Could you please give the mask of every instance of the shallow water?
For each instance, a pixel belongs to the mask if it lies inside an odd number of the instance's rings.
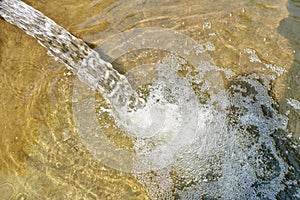
[[[258,126],[260,136],[266,145],[261,146],[262,151],[268,152],[264,157],[273,157],[273,165],[281,168],[261,170],[270,166],[250,163],[256,159],[248,159],[249,163],[256,167],[256,177],[263,177],[265,182],[280,181],[281,173],[288,173],[284,170],[283,162],[296,169],[289,175],[297,187],[299,174],[299,145],[300,130],[299,117],[299,46],[299,1],[217,1],[205,1],[200,3],[196,1],[141,2],[133,1],[68,1],[56,2],[48,1],[24,1],[39,10],[78,37],[83,39],[93,47],[122,73],[126,73],[133,86],[146,86],[140,89],[145,96],[152,94],[144,88],[150,83],[166,82],[165,88],[176,91],[172,86],[172,78],[183,87],[187,85],[186,80],[193,83],[193,87],[200,104],[209,106],[196,111],[200,117],[205,116],[210,123],[210,131],[201,133],[204,139],[196,143],[206,147],[199,149],[185,147],[194,142],[187,139],[194,138],[193,131],[185,138],[180,138],[178,134],[172,135],[165,134],[146,144],[140,143],[113,126],[107,126],[113,124],[101,95],[92,92],[61,64],[53,60],[37,42],[17,28],[1,20],[0,25],[1,78],[0,91],[1,105],[0,150],[0,190],[5,199],[27,197],[27,199],[109,199],[188,198],[195,199],[204,194],[209,198],[213,196],[228,199],[238,198],[247,193],[233,183],[244,185],[233,178],[242,177],[251,183],[253,177],[247,167],[238,177],[239,166],[231,156],[242,157],[241,151],[249,151],[260,152],[259,147],[249,147],[249,142],[258,142],[253,135]],[[100,127],[107,139],[130,154],[128,161],[135,152],[143,155],[144,151],[138,151],[139,144],[151,147],[152,143],[172,152],[162,159],[141,158],[130,172],[119,163],[127,163],[126,157],[120,157],[113,151],[98,149],[97,135],[93,131]],[[176,109],[172,100],[186,100],[179,89],[179,94],[170,92],[167,96],[168,110]],[[267,191],[278,191],[266,183],[267,187],[257,198],[276,198]],[[233,105],[228,112],[225,108],[228,104],[227,96],[220,94],[224,90],[228,91]],[[239,142],[239,147],[234,149],[230,141],[235,136],[246,138],[235,140]],[[207,158],[204,163],[189,155],[201,152],[200,158]],[[162,61],[160,73],[153,72],[158,61]],[[172,68],[179,69],[180,78],[172,74]],[[223,132],[228,123],[235,131]],[[166,113],[160,114],[164,119],[174,119]],[[285,191],[276,197],[281,199],[290,192]],[[270,95],[280,104],[272,107],[273,103]],[[259,182],[255,182],[257,191],[262,190]],[[220,138],[228,142],[223,147],[220,143]],[[146,170],[142,163],[146,163],[152,171]],[[221,183],[228,183],[230,187],[220,187]],[[247,103],[254,93],[254,102]],[[187,148],[184,153],[176,147]],[[288,130],[283,126],[288,119]],[[231,151],[233,155],[227,154],[223,155],[225,151]],[[181,113],[181,117],[189,117],[189,115]],[[159,122],[156,130],[162,130]],[[169,158],[173,156],[177,158],[176,162]],[[190,107],[186,105],[187,112],[191,112]],[[259,121],[251,116],[260,116]],[[238,130],[242,134],[231,134]],[[199,65],[200,60],[208,63]],[[272,78],[270,86],[266,81]],[[178,121],[171,121],[175,127]],[[157,155],[150,150],[150,156]],[[206,184],[207,180],[216,184]],[[218,173],[223,172],[226,176],[222,176]],[[271,161],[260,159],[266,163]],[[209,193],[210,188],[216,189]],[[213,110],[213,115],[207,114]],[[275,146],[278,152],[273,152]],[[261,105],[262,111],[257,110]],[[169,69],[167,73],[162,69]],[[221,165],[223,169],[217,169]]]

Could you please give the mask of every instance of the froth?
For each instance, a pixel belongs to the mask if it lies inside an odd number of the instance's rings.
[[[196,67],[188,66],[187,62],[176,54],[170,54],[155,66],[155,76],[148,76],[152,79],[148,82],[144,79],[135,78],[145,83],[148,92],[145,97],[146,103],[144,108],[134,111],[121,113],[123,121],[118,122],[118,126],[125,130],[126,134],[134,141],[133,146],[134,151],[129,153],[124,150],[103,144],[104,139],[103,134],[98,140],[92,139],[95,131],[90,131],[90,140],[86,139],[91,128],[99,129],[99,124],[95,124],[86,128],[82,133],[82,139],[89,150],[100,159],[104,158],[101,152],[109,147],[111,152],[117,151],[111,157],[118,156],[118,163],[102,161],[107,165],[128,172],[132,172],[140,183],[144,185],[152,199],[198,199],[202,198],[221,199],[275,199],[281,192],[286,190],[286,185],[293,185],[293,188],[297,187],[297,181],[285,177],[290,171],[275,146],[273,135],[280,130],[286,133],[287,118],[277,112],[278,105],[271,95],[271,83],[274,76],[252,74],[236,76],[232,71],[220,68],[207,62],[202,62]],[[140,75],[146,77],[147,70],[139,69]],[[86,107],[91,107],[89,103]]]
[[[135,146],[135,150],[137,154],[137,161],[135,164],[135,171],[141,172],[142,171],[147,172],[153,170],[158,170],[173,164],[178,152],[181,152],[183,148],[192,144],[195,140],[199,140],[199,133],[204,132],[206,124],[212,116],[209,108],[200,105],[198,100],[188,81],[185,78],[178,76],[177,71],[180,67],[180,63],[176,63],[177,67],[174,63],[174,55],[165,58],[162,62],[158,63],[156,68],[158,75],[157,81],[156,79],[149,88],[150,93],[145,108],[129,114],[129,119],[135,119],[139,116],[135,114],[137,113],[141,114],[140,117],[147,116],[151,119],[141,123],[149,127],[145,129],[138,127],[134,127],[132,123],[128,123],[129,127],[125,128],[135,133],[136,139]],[[204,133],[202,139],[206,138]]]
[[[274,78],[270,76],[253,74],[244,76],[236,76],[231,71],[219,68],[208,63],[204,62],[195,68],[190,68],[184,77],[178,78],[186,80],[181,82],[177,80],[175,85],[167,85],[163,88],[184,88],[184,92],[190,90],[186,88],[193,88],[191,93],[196,94],[197,104],[189,104],[187,99],[176,101],[184,104],[183,109],[196,111],[190,115],[186,113],[186,117],[194,120],[198,124],[195,128],[191,124],[187,124],[177,131],[177,135],[186,135],[193,139],[174,150],[170,144],[163,149],[170,157],[169,165],[162,169],[154,170],[145,174],[136,174],[138,180],[148,188],[149,195],[154,199],[173,199],[177,197],[181,199],[215,198],[220,199],[274,199],[284,189],[285,175],[287,171],[287,166],[277,151],[271,135],[277,130],[286,130],[287,119],[278,113],[276,103],[270,95],[270,81]],[[177,74],[178,67],[184,63],[177,55],[171,55],[163,60],[164,66],[173,66]],[[162,81],[172,80],[174,73],[163,74],[159,75],[167,77]],[[173,144],[177,146],[180,140],[173,140]],[[161,163],[161,159],[151,161]],[[186,93],[181,91],[184,97]],[[222,84],[227,82],[227,86]]]

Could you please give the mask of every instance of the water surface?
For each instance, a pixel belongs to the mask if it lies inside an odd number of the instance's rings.
[[[164,67],[175,67],[182,57],[189,62],[186,70],[180,70],[183,75],[188,74],[188,69],[198,68],[195,64],[200,61],[208,61],[217,68],[203,78],[210,83],[210,97],[225,89],[243,92],[243,88],[233,88],[243,82],[245,77],[256,75],[274,77],[264,95],[273,97],[279,104],[275,115],[282,116],[288,119],[288,129],[281,132],[279,127],[271,138],[279,153],[285,149],[287,154],[277,153],[291,159],[299,157],[299,139],[300,135],[299,114],[299,44],[298,40],[299,18],[299,2],[295,1],[203,1],[170,1],[166,2],[154,1],[71,1],[29,1],[23,1],[39,10],[93,47],[122,73],[126,73],[133,85],[148,85],[147,80],[157,79],[157,74],[151,74],[156,63],[161,60]],[[200,197],[197,193],[184,194],[198,184],[194,177],[189,177],[189,171],[171,169],[154,171],[152,175],[147,172],[141,175],[135,171],[130,173],[117,167],[111,160],[110,152],[97,154],[97,150],[92,150],[98,143],[91,140],[82,140],[87,129],[92,130],[93,126],[83,128],[78,125],[79,121],[86,118],[91,121],[86,112],[78,112],[79,99],[95,99],[94,103],[86,104],[98,118],[99,128],[112,123],[103,108],[107,109],[100,94],[88,91],[87,86],[82,86],[85,92],[75,93],[82,88],[75,75],[66,69],[63,64],[53,60],[37,42],[17,28],[1,19],[0,26],[0,50],[1,54],[0,93],[1,103],[0,150],[0,189],[7,199],[13,198],[42,199],[140,199],[159,198]],[[134,141],[118,130],[108,127],[101,131],[117,146],[134,152]],[[187,44],[190,38],[197,44],[199,52],[206,51],[204,56],[189,54],[193,45]],[[223,110],[222,106],[226,99],[211,100],[209,105],[217,105],[218,111]],[[184,163],[191,163],[191,175],[194,171],[196,163],[186,154]],[[230,70],[236,78],[224,78],[226,70]],[[199,88],[201,103],[209,101]],[[296,168],[298,164],[296,160],[292,164],[282,158],[278,163],[285,162]],[[259,91],[260,84],[245,81],[244,87],[253,83]],[[178,54],[181,58],[167,57],[170,52]],[[299,176],[299,167],[293,174],[295,182]],[[279,146],[283,143],[281,137],[288,138],[287,145]],[[186,165],[178,162],[175,167],[183,169]],[[140,75],[140,71],[150,75],[146,78]],[[235,104],[243,106],[243,103],[236,100]],[[211,181],[219,175],[212,174]],[[151,30],[154,36],[146,35]],[[220,128],[218,123],[211,128]],[[208,186],[216,188],[216,193],[220,187],[216,186]],[[201,87],[194,84],[194,90]],[[212,120],[223,120],[220,124],[224,123],[224,118]],[[152,183],[158,183],[157,189]],[[235,114],[242,118],[242,113]],[[220,151],[213,156],[221,155]],[[232,194],[237,191],[227,191]],[[149,37],[154,41],[147,41]],[[205,44],[203,48],[198,44]],[[211,171],[218,172],[218,168]],[[178,179],[183,176],[185,180]],[[200,181],[203,186],[207,185]]]

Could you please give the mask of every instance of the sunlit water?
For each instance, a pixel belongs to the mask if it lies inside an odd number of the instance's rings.
[[[117,70],[125,74],[132,86],[148,102],[144,108],[124,114],[128,120],[119,124],[114,115],[115,111],[100,94],[81,82],[61,64],[54,61],[35,41],[4,21],[1,24],[1,110],[1,170],[0,189],[4,199],[14,198],[43,199],[261,199],[299,199],[299,99],[298,91],[299,47],[297,41],[297,10],[299,6],[296,2],[291,2],[286,10],[286,1],[216,2],[179,1],[173,2],[149,2],[103,1],[81,2],[63,1],[59,3],[26,1],[91,45],[103,58],[112,63]]]

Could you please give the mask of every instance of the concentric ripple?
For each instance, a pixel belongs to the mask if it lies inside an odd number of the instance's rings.
[[[63,125],[51,130],[49,136],[46,128],[42,135],[46,144],[52,138],[54,143],[47,150],[41,147],[40,154],[50,152],[47,157],[49,178],[62,185],[72,176],[75,185],[80,188],[79,193],[86,193],[81,198],[96,198],[100,192],[98,183],[94,185],[97,170],[85,171],[91,160],[81,158],[82,148],[86,149],[98,162],[121,173],[133,174],[138,181],[145,186],[149,196],[153,199],[293,199],[299,198],[299,156],[288,139],[287,117],[279,113],[272,89],[274,80],[286,72],[284,68],[264,61],[257,56],[255,49],[245,48],[239,54],[249,54],[249,64],[245,74],[236,74],[229,70],[216,66],[208,54],[218,49],[209,40],[200,45],[185,35],[173,30],[158,28],[134,28],[111,37],[98,47],[97,51],[107,56],[112,63],[125,55],[155,50],[164,51],[164,56],[159,57],[155,63],[132,66],[126,72],[129,81],[113,69],[111,65],[101,60],[98,54],[83,43],[40,13],[32,12],[38,15],[32,23],[43,21],[47,25],[38,30],[31,24],[26,24],[27,20],[16,21],[11,15],[15,10],[6,5],[6,12],[0,13],[13,23],[26,30],[28,34],[33,35],[55,56],[61,60],[92,88],[98,88],[102,94],[96,93],[85,85],[78,82],[74,87],[72,101],[66,108],[67,112],[62,112],[70,125],[75,121],[74,131],[76,136],[71,135]],[[22,75],[35,76],[32,70],[16,72],[15,79],[21,83],[17,90],[24,98],[24,84],[30,90],[35,91],[34,81],[22,82]],[[144,107],[133,107],[129,110],[122,108],[133,93],[133,98],[145,101]],[[76,168],[73,174],[65,169],[74,167],[79,160],[86,163]],[[86,187],[85,179],[89,175],[94,188]],[[31,14],[30,9],[23,4],[15,9],[27,8],[25,14]],[[202,26],[203,30],[211,28],[212,23],[208,22]],[[12,191],[12,187],[0,187],[7,192],[8,196]],[[249,20],[245,14],[246,10],[242,8],[242,20]],[[259,74],[252,70],[252,63],[256,70],[267,71]],[[289,100],[290,104],[297,108],[297,101]],[[64,154],[76,156],[75,162]],[[127,93],[127,89],[131,91],[133,84],[137,91]],[[9,5],[15,5],[10,2],[21,2],[4,0]],[[57,110],[48,118],[55,118]],[[60,143],[60,138],[66,142],[65,146]],[[34,190],[42,190],[38,184]],[[64,133],[58,137],[57,130]],[[73,140],[78,134],[79,141]],[[217,33],[210,33],[213,38]],[[47,34],[39,34],[43,31]]]

